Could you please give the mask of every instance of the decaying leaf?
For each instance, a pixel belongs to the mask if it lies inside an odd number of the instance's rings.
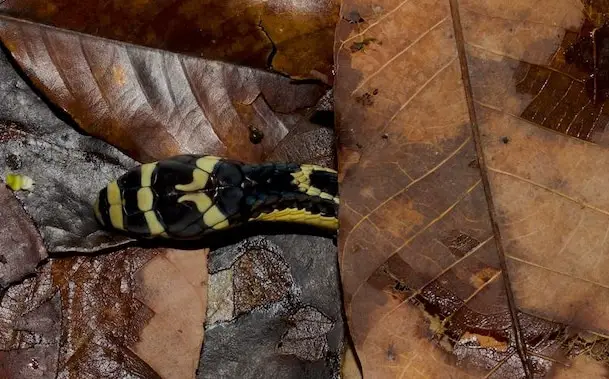
[[[77,373],[79,377],[136,378],[193,378],[203,338],[201,327],[206,300],[206,251],[181,252],[162,250],[128,249],[105,255],[52,260],[40,269],[39,275],[9,289],[0,303],[0,312],[3,317],[0,338],[0,366],[7,368],[8,377],[20,373],[25,377],[71,377]],[[189,309],[186,313],[175,311]]]
[[[308,117],[301,120],[289,133],[277,147],[268,157],[268,161],[283,161],[307,163],[312,163],[327,167],[336,167],[336,157],[334,125],[334,116],[333,91],[329,90],[318,102]]]
[[[138,292],[137,298],[147,307],[153,311],[154,315],[143,328],[137,342],[132,348],[134,352],[151,366],[161,378],[176,379],[193,377],[198,366],[203,337],[203,329],[207,300],[207,251],[189,251],[169,250],[164,254],[156,256],[139,271],[136,277]]]
[[[43,266],[35,278],[27,278],[21,283],[11,286],[0,300],[0,366],[0,373],[7,378],[13,377],[54,378],[59,369],[58,362],[60,355],[61,333],[61,300],[53,286],[50,263]]]
[[[343,4],[343,14],[357,11],[362,20],[354,23],[344,16],[338,27],[336,46],[336,105],[340,132],[341,212],[340,259],[347,316],[364,377],[442,377],[449,371],[453,377],[530,378],[553,374],[574,377],[599,374],[599,362],[606,365],[608,357],[572,347],[578,340],[577,330],[592,330],[607,334],[605,288],[607,216],[604,186],[609,178],[602,169],[606,151],[605,81],[607,76],[604,18],[609,10],[607,2],[531,1],[424,0],[377,4],[364,1],[349,1]],[[366,48],[351,48],[359,42]]]
[[[289,267],[279,254],[262,245],[259,249],[254,246],[248,247],[246,252],[236,261],[231,271],[233,280],[234,298],[235,314],[240,314],[249,312],[254,309],[262,306],[277,302],[287,295],[293,284],[293,280]]]
[[[19,1],[7,0],[0,3],[0,10],[14,16],[66,29],[150,47],[212,59],[218,59],[259,68],[271,68],[295,77],[314,78],[332,81],[332,41],[338,16],[339,2],[331,0],[315,1],[228,1],[224,2],[187,0],[134,1],[110,2],[55,0],[45,1],[33,0]]]
[[[294,355],[302,360],[309,361],[321,360],[328,352],[329,348],[326,334],[334,327],[334,323],[326,316],[313,307],[308,306],[298,309],[289,319],[293,326],[286,331],[278,347],[281,354],[288,355]]]
[[[232,378],[316,377],[323,378],[337,377],[339,374],[344,332],[339,285],[337,281],[336,247],[328,238],[282,235],[249,238],[239,243],[212,251],[209,258],[210,284],[210,296],[204,346],[197,378],[215,378],[219,375]]]
[[[10,51],[13,57],[36,86],[55,104],[64,110],[87,132],[118,147],[140,162],[155,160],[182,153],[207,153],[252,162],[264,160],[301,118],[288,115],[297,114],[305,108],[314,106],[325,91],[324,85],[308,83],[293,83],[287,78],[263,71],[161,51],[147,49],[14,20],[0,19],[0,38]],[[250,128],[255,128],[265,136],[260,143],[251,143]]]
[[[37,265],[48,256],[41,237],[33,224],[18,202],[13,196],[10,190],[0,183],[0,220],[3,220],[0,224],[0,295],[9,284],[19,281],[29,274],[34,273]]]

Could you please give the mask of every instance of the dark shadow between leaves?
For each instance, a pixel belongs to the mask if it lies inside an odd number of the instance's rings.
[[[34,93],[49,109],[56,117],[71,127],[77,132],[82,135],[91,137],[91,135],[84,130],[80,126],[72,117],[69,113],[48,99],[44,92],[37,86],[34,83],[17,62],[12,55],[9,49],[0,40],[0,49],[7,59],[7,60],[17,74],[28,86]]]
[[[335,246],[337,246],[337,237],[336,233],[318,228],[313,226],[282,222],[275,222],[271,224],[262,222],[251,222],[244,225],[237,226],[224,230],[216,231],[197,239],[181,240],[175,240],[159,238],[149,239],[136,238],[128,233],[121,233],[121,234],[134,239],[117,245],[103,249],[98,250],[85,254],[88,256],[96,256],[111,253],[128,248],[138,247],[146,249],[163,248],[167,248],[181,250],[196,250],[208,248],[213,251],[214,250],[236,244],[248,238],[259,236],[265,236],[287,234],[291,234],[320,237],[331,238]],[[52,253],[52,258],[64,258],[85,255],[80,251],[60,251]],[[112,231],[108,233],[116,233]]]
[[[175,240],[155,239],[145,240],[141,239],[136,242],[137,246],[145,248],[161,247],[178,249],[183,250],[194,250],[206,248],[214,250],[235,244],[245,239],[262,235],[268,235],[293,234],[332,238],[336,246],[336,234],[332,232],[322,230],[316,227],[297,224],[276,222],[272,224],[260,222],[252,222],[247,224],[233,227],[225,230],[216,231],[198,239],[186,240]]]

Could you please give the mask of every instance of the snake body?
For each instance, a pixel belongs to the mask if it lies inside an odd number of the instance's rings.
[[[271,222],[277,221],[307,224],[325,229],[336,230],[338,226],[337,214],[339,201],[337,175],[334,170],[315,165],[287,163],[246,164],[238,161],[207,155],[191,155],[177,156],[135,167],[101,190],[94,206],[96,218],[106,228],[127,232],[136,236],[148,238],[162,237],[172,239],[197,239],[211,232],[255,221]]]

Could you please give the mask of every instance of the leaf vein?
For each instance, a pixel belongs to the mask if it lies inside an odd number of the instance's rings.
[[[423,33],[402,50],[389,59],[374,72],[367,77],[363,79],[361,83],[352,91],[351,96],[352,96],[359,90],[371,79],[377,75],[383,70],[390,64],[398,58],[410,50],[414,46],[419,43],[422,39],[446,21],[449,18],[446,16]]]
[[[498,169],[493,167],[487,166],[487,169],[498,174],[505,175],[513,178],[527,183],[561,197],[575,203],[579,205],[603,214],[609,215],[609,211],[595,206],[583,201],[542,184],[515,174]]]

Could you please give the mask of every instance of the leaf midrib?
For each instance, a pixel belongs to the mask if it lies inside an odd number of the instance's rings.
[[[518,317],[518,310],[516,306],[514,296],[508,271],[506,257],[499,228],[487,170],[483,152],[481,135],[475,109],[472,86],[469,75],[464,35],[460,18],[458,0],[449,0],[454,31],[459,60],[464,90],[476,153],[477,154],[480,173],[491,224],[496,245],[500,268],[503,276],[503,280],[512,326],[514,333],[515,343],[518,354],[522,362],[525,377],[528,379],[533,379],[533,371],[530,362],[527,358],[526,345]]]

